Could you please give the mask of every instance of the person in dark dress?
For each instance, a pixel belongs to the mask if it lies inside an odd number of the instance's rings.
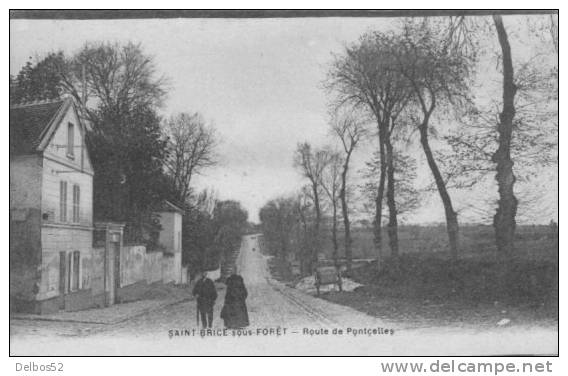
[[[204,272],[196,283],[193,289],[193,295],[197,297],[197,320],[199,325],[199,317],[201,317],[201,321],[203,328],[211,328],[213,320],[213,309],[217,296],[217,292],[214,284],[212,280],[208,278],[206,273]]]
[[[248,295],[243,279],[240,275],[232,274],[226,281],[227,289],[223,308],[221,312],[221,317],[224,321],[225,327],[234,329],[246,327],[249,325],[249,321],[248,312],[246,304],[246,299]]]

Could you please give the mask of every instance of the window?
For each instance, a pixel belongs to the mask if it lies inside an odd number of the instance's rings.
[[[72,290],[72,288],[71,286],[73,278],[72,279],[73,273],[73,264],[72,253],[68,253],[67,256],[67,291],[65,292],[68,292]]]
[[[73,251],[69,253],[65,252],[60,252],[60,280],[59,285],[60,294],[65,294],[74,291],[78,291],[80,287],[80,251]]]
[[[65,181],[60,181],[60,221],[62,222],[66,222],[67,220],[67,182]]]
[[[76,185],[73,185],[73,222],[75,223],[79,223],[80,221],[80,189],[79,185],[74,184]]]
[[[59,291],[60,295],[63,295],[67,293],[67,281],[68,275],[67,260],[67,253],[63,251],[59,253],[60,260],[59,271]]]
[[[70,287],[71,291],[75,291],[79,290],[80,270],[80,252],[78,251],[73,251],[71,255],[72,255],[72,259],[70,257],[70,263],[71,261],[72,260],[72,266],[70,269]]]
[[[73,157],[74,155],[74,126],[72,123],[68,123],[67,142],[67,156],[69,157]]]

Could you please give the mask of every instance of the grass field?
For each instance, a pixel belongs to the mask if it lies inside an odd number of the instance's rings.
[[[448,253],[448,239],[445,225],[437,226],[399,226],[399,246],[401,254],[410,253],[417,254]],[[524,258],[555,259],[558,253],[557,232],[549,226],[543,225],[517,226],[516,237],[516,254]],[[495,235],[493,227],[489,225],[465,225],[460,227],[460,253],[465,257],[481,254],[490,254],[496,252],[495,241]],[[366,259],[377,258],[377,252],[375,248],[372,228],[352,228],[353,248],[353,257]],[[331,258],[333,248],[329,229],[324,231],[324,245],[323,249],[327,257]],[[382,249],[382,256],[389,256],[388,238],[385,230],[383,230]],[[343,234],[340,230],[338,234],[340,249],[339,254],[343,257]]]
[[[396,265],[390,260],[386,235],[383,244],[380,273],[376,261],[359,263],[351,274],[351,278],[365,285],[352,292],[333,292],[322,294],[322,298],[351,307],[386,320],[402,321],[410,327],[455,325],[479,327],[491,327],[506,317],[512,325],[558,325],[558,235],[556,229],[546,226],[518,226],[514,256],[504,265],[497,256],[495,245],[493,227],[478,225],[473,226],[462,226],[460,230],[460,258],[456,261],[449,258],[445,226],[401,226],[399,233],[401,257]],[[372,230],[358,228],[353,231],[353,258],[376,259],[377,254],[374,248]],[[280,265],[274,260],[271,266],[272,271],[284,280],[292,278],[285,265]],[[326,237],[324,248],[327,257],[331,258],[332,247],[330,238]],[[342,238],[340,244],[340,255],[343,255]]]

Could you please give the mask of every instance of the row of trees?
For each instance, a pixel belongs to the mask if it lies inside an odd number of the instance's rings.
[[[327,88],[335,98],[334,107],[347,107],[364,111],[376,123],[379,146],[380,175],[376,198],[375,237],[377,246],[381,245],[381,227],[384,195],[389,212],[387,230],[391,255],[396,258],[399,253],[397,229],[398,225],[397,219],[394,144],[402,126],[415,127],[420,134],[420,142],[445,210],[451,255],[457,258],[458,246],[458,226],[457,217],[443,177],[430,146],[430,123],[436,109],[446,106],[455,106],[468,100],[469,80],[475,56],[468,53],[466,46],[439,26],[426,20],[421,22],[407,21],[400,32],[383,33],[375,32],[364,35],[359,42],[347,48],[345,55],[337,56],[329,74]]]
[[[249,225],[247,221],[248,213],[238,202],[231,200],[218,200],[212,191],[204,190],[191,200],[191,205],[187,206],[183,221],[183,252],[184,264],[188,265],[191,276],[196,272],[215,269],[220,265],[222,269],[222,276],[227,277],[234,266],[236,252],[239,250],[242,235],[248,230]]]
[[[169,87],[167,79],[159,75],[153,60],[138,44],[87,43],[76,53],[68,57],[62,52],[51,53],[36,62],[29,60],[16,77],[10,76],[10,103],[17,103],[41,100],[53,100],[68,96],[72,97],[77,105],[81,116],[88,126],[87,141],[94,170],[94,218],[128,223],[125,230],[126,241],[141,242],[153,247],[160,224],[154,210],[165,200],[169,200],[184,208],[184,248],[183,261],[195,270],[214,266],[223,255],[219,248],[235,247],[234,240],[228,242],[226,234],[245,230],[247,212],[234,202],[222,202],[211,192],[196,192],[192,189],[194,177],[217,163],[216,150],[219,140],[214,128],[206,123],[200,113],[180,113],[164,119],[158,114]]]
[[[452,189],[470,189],[493,173],[497,184],[497,200],[493,217],[497,252],[505,259],[512,257],[518,203],[515,185],[518,176],[528,176],[537,169],[557,163],[557,65],[543,64],[542,51],[534,52],[528,61],[514,64],[508,35],[501,16],[495,15],[490,19],[446,18],[405,20],[396,31],[366,33],[334,58],[325,83],[331,106],[331,132],[340,145],[337,151],[331,147],[315,148],[308,143],[299,144],[294,157],[294,164],[309,184],[300,194],[271,201],[260,211],[266,239],[283,238],[288,231],[275,232],[278,223],[304,230],[292,239],[301,244],[307,271],[311,269],[321,249],[322,205],[327,204],[331,213],[333,252],[336,263],[338,256],[337,228],[338,202],[341,210],[346,268],[351,269],[352,247],[349,196],[356,192],[349,184],[350,163],[354,150],[363,142],[379,145],[362,173],[365,181],[360,190],[365,198],[374,202],[373,228],[377,253],[381,256],[383,224],[386,218],[388,242],[391,256],[396,263],[399,255],[398,218],[401,212],[415,209],[419,204],[419,190],[416,186],[416,160],[407,153],[416,137],[445,213],[449,253],[452,259],[458,258],[460,249],[458,213],[451,193]],[[498,62],[502,84],[499,99],[492,100],[490,106],[475,97],[472,88],[488,84],[485,72],[476,72],[480,62],[479,55],[487,52],[479,46],[491,37],[498,41]],[[553,27],[547,46],[558,46]],[[554,17],[538,19],[536,25],[548,24]],[[446,127],[444,138],[437,137]],[[542,37],[542,29],[535,33]]]

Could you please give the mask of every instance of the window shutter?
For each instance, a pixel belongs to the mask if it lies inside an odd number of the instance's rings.
[[[76,223],[80,222],[80,186],[78,185],[74,185],[73,188],[73,222]]]
[[[66,222],[67,220],[67,182],[65,181],[60,181],[60,221],[62,222]]]
[[[73,273],[72,290],[76,292],[79,288],[80,268],[80,251],[74,251],[73,254]]]

